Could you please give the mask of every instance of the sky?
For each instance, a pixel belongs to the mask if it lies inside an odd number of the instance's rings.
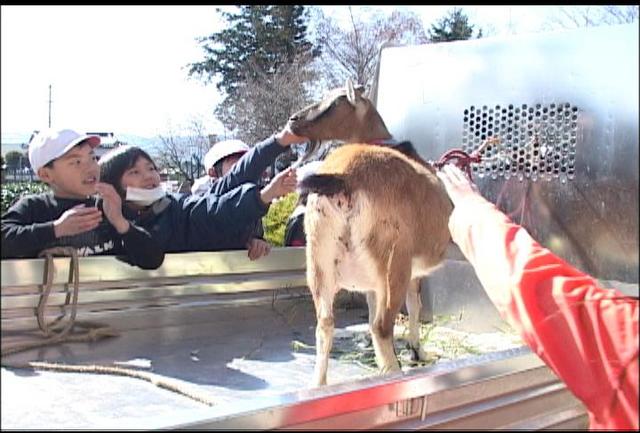
[[[84,131],[100,131],[149,137],[189,130],[192,121],[202,122],[208,133],[224,133],[222,125],[213,115],[214,107],[222,100],[214,84],[205,85],[201,79],[188,78],[187,64],[203,60],[204,52],[195,39],[222,29],[224,22],[216,12],[216,6],[1,6],[1,135],[23,134],[47,127],[49,120],[49,88],[51,84],[51,122],[53,127],[64,127]],[[495,35],[539,30],[545,12],[543,7],[472,6],[464,8],[472,24],[491,29]],[[452,6],[406,6],[419,14],[427,27],[446,14]],[[349,12],[347,6],[323,6],[325,13],[343,21]],[[372,6],[389,14],[396,6]]]

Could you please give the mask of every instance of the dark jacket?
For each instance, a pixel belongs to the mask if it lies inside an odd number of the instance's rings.
[[[304,228],[304,219],[306,206],[301,204],[297,206],[289,217],[286,224],[284,242],[284,246],[306,246],[306,238]]]
[[[43,249],[59,246],[69,246],[77,248],[79,255],[83,256],[96,255],[116,255],[118,259],[145,269],[155,269],[163,263],[164,255],[158,244],[148,231],[132,223],[127,233],[121,236],[105,217],[97,229],[71,236],[67,236],[57,239],[54,230],[54,222],[67,210],[80,204],[95,206],[102,210],[102,199],[79,200],[55,197],[52,192],[25,196],[11,207],[2,217],[1,225],[2,239],[2,258],[36,258]]]
[[[131,218],[138,224],[150,231],[166,252],[199,251],[216,251],[232,249],[244,249],[249,239],[253,237],[256,227],[268,210],[268,206],[263,204],[260,198],[260,188],[257,184],[264,170],[286,149],[272,137],[255,146],[242,156],[227,174],[213,183],[207,193],[194,195],[170,194],[142,212],[137,212],[125,206],[125,217]]]

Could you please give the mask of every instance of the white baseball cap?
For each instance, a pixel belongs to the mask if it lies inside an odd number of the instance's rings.
[[[100,144],[100,137],[96,135],[81,134],[71,129],[52,129],[48,128],[40,132],[33,137],[29,144],[28,154],[31,167],[36,174],[39,169],[51,161],[63,155],[74,146],[85,140],[94,148]]]
[[[228,156],[238,153],[245,153],[250,149],[249,146],[242,141],[235,139],[216,142],[209,150],[204,157],[204,162],[205,170],[209,170],[211,168],[218,162]]]

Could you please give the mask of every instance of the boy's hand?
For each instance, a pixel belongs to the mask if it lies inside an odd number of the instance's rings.
[[[270,183],[261,190],[260,197],[264,204],[266,205],[270,204],[273,199],[280,197],[294,191],[297,185],[297,177],[296,170],[290,167],[279,173],[272,179]]]
[[[116,229],[121,234],[126,233],[130,227],[129,221],[124,218],[122,214],[122,199],[111,184],[100,182],[96,184],[96,190],[103,200],[103,211],[108,220]]]
[[[248,251],[248,255],[249,259],[253,261],[269,254],[271,249],[271,245],[265,241],[261,239],[257,238],[252,238],[247,245]]]
[[[292,144],[303,143],[309,141],[308,138],[296,135],[290,130],[288,126],[285,126],[275,137],[279,144],[285,147],[289,146]]]
[[[54,221],[54,231],[56,239],[65,236],[71,236],[89,231],[94,229],[99,225],[102,220],[102,213],[95,207],[87,207],[83,204],[80,204],[64,212],[58,219]]]

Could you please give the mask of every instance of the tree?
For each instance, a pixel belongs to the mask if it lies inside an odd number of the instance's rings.
[[[472,38],[474,29],[475,26],[468,23],[468,18],[461,8],[454,8],[453,10],[449,11],[447,15],[439,20],[436,24],[432,24],[431,28],[428,32],[428,37],[430,41],[434,43],[461,40],[466,40]],[[478,29],[477,38],[482,38],[482,29]]]
[[[204,132],[204,128],[202,122],[198,120],[192,120],[189,129],[189,134],[185,136],[176,135],[173,131],[171,126],[169,126],[166,134],[159,137],[162,143],[162,145],[155,148],[156,157],[162,167],[168,171],[175,173],[192,184],[195,179],[204,173],[203,159],[210,146],[210,141],[208,137]]]
[[[209,81],[217,77],[217,88],[225,93],[225,99],[216,107],[215,112],[224,125],[247,143],[254,143],[265,138],[285,123],[291,113],[301,108],[307,101],[306,83],[309,79],[308,64],[319,52],[307,39],[307,12],[304,6],[288,5],[251,5],[239,7],[238,13],[222,12],[229,25],[226,29],[199,40],[207,54],[204,61],[192,64],[189,74],[193,76],[198,75]]]
[[[302,55],[291,63],[283,63],[273,74],[268,74],[260,69],[258,65],[251,64],[253,77],[247,79],[236,88],[236,93],[233,104],[222,104],[216,111],[222,122],[230,129],[236,131],[235,136],[250,144],[262,140],[282,128],[290,115],[307,105],[311,102],[305,85],[315,78],[314,70],[310,66],[308,55]]]
[[[7,169],[13,170],[25,167],[29,167],[29,162],[27,157],[23,153],[19,151],[14,150],[8,152],[5,156],[6,165]]]
[[[568,6],[556,8],[556,13],[550,16],[544,25],[544,29],[549,30],[560,28],[565,29],[629,23],[638,21],[639,17],[639,8],[636,4],[632,6]]]
[[[351,78],[354,82],[365,85],[371,85],[374,77],[377,60],[382,46],[389,43],[400,44],[419,44],[427,42],[422,23],[418,16],[413,12],[400,10],[395,10],[390,16],[379,13],[374,14],[367,19],[363,19],[349,7],[349,25],[347,29],[343,29],[331,18],[325,16],[319,8],[314,10],[315,14],[317,41],[322,51],[322,55],[318,62],[318,68],[322,73],[325,89],[343,85],[347,78]]]
[[[217,87],[229,97],[233,97],[237,87],[250,78],[257,79],[255,68],[268,74],[274,74],[283,63],[291,63],[300,53],[313,52],[311,43],[306,39],[306,11],[304,6],[288,5],[248,5],[240,7],[237,13],[219,11],[229,24],[227,28],[198,40],[205,52],[205,57],[203,61],[190,64],[189,75],[202,77],[208,82],[218,78]]]

